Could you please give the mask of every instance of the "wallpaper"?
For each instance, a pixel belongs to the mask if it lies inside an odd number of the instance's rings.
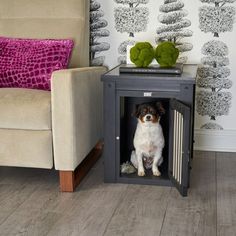
[[[160,22],[160,26],[158,26],[156,31],[157,35],[155,40],[157,44],[162,41],[170,41],[176,44],[181,54],[178,60],[178,62],[186,63],[188,59],[187,55],[183,56],[184,52],[190,51],[193,47],[192,43],[185,42],[184,39],[186,37],[190,37],[193,35],[193,31],[188,28],[191,26],[191,21],[185,17],[189,14],[184,7],[184,2],[176,0],[165,0],[163,4],[159,6],[159,12],[157,17],[159,22]]]
[[[106,28],[108,24],[107,20],[103,19],[104,13],[105,12],[101,9],[101,5],[98,1],[94,0],[91,0],[90,3],[90,64],[94,66],[100,66],[104,64],[105,56],[100,54],[102,53],[100,52],[106,51],[110,49],[110,44],[107,42],[103,42],[102,39],[103,37],[107,37],[111,34],[110,33]]]
[[[236,67],[235,63],[236,49],[234,42],[236,41],[236,32],[234,29],[236,0],[108,0],[91,0],[91,14],[90,18],[91,24],[91,64],[96,65],[105,65],[111,68],[121,63],[126,63],[126,49],[128,45],[132,45],[139,41],[150,41],[154,46],[159,42],[168,40],[169,41],[175,42],[181,53],[178,61],[186,63],[195,63],[199,64],[199,68],[197,78],[196,111],[195,128],[199,129],[236,130],[236,124],[234,120],[236,117],[236,97],[234,94],[236,87],[234,80],[236,77]]]
[[[230,79],[231,72],[229,66],[230,62],[228,57],[229,49],[223,38],[219,39],[220,35],[233,30],[234,19],[235,15],[235,9],[232,4],[236,0],[200,0],[203,4],[199,9],[199,26],[202,32],[210,34],[213,39],[203,44],[201,52],[205,56],[201,58],[201,66],[199,67],[197,85],[202,90],[197,93],[196,102],[197,100],[197,111],[199,115],[208,116],[211,120],[206,119],[206,123],[201,126],[202,129],[211,129],[222,130],[224,126],[217,124],[217,117],[221,116],[225,116],[229,114],[229,110],[231,106],[232,97],[232,93],[228,91],[232,86],[232,82]]]

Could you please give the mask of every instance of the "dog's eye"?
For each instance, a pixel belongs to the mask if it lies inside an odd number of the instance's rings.
[[[141,115],[145,115],[146,113],[147,112],[143,111],[142,110]]]
[[[152,110],[149,112],[153,115],[157,114],[156,113],[156,111]]]

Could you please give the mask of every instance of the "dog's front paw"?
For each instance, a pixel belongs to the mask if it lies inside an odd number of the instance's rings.
[[[157,169],[153,169],[155,170],[151,170],[153,171],[153,175],[156,176],[161,176],[161,172]]]
[[[139,171],[138,169],[138,176],[145,176],[145,172],[144,169],[140,169]]]

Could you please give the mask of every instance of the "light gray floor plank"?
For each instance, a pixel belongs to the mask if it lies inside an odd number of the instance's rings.
[[[11,215],[9,215],[5,221],[0,225],[0,234],[5,236],[10,235],[46,235],[52,225],[61,215],[56,212],[50,212],[51,207],[50,206],[56,202],[58,202],[58,197],[60,193],[58,191],[54,184],[50,184],[48,183],[46,188],[44,185],[40,186],[35,185],[33,193],[26,195],[32,189],[32,184],[26,184],[25,187],[21,191],[24,193],[18,192],[18,196],[25,197],[25,201],[18,205],[18,206]],[[13,202],[10,195],[9,199],[5,202],[9,204]]]
[[[5,186],[14,182],[14,177],[20,189],[23,185],[27,186],[27,189],[31,189],[32,185],[35,185],[36,191],[32,194],[28,196],[27,200],[14,210],[14,214],[9,216],[0,227],[0,235],[49,235],[102,235],[105,228],[113,213],[113,212],[117,205],[121,195],[125,192],[127,185],[121,185],[103,184],[103,166],[102,159],[89,173],[75,193],[60,193],[58,187],[58,180],[54,177],[54,173],[50,181],[50,172],[46,176],[44,171],[42,169],[43,174],[39,174],[37,178],[34,179],[32,170],[24,169],[18,169],[11,175],[9,180],[5,179]],[[3,171],[7,175],[12,171],[8,168]],[[21,175],[21,173],[26,172],[25,174]],[[23,194],[19,193],[20,197]],[[52,226],[56,224],[54,228]]]
[[[72,208],[64,212],[63,216],[53,227],[50,231],[48,235],[52,236],[57,235],[62,236],[66,235],[91,236],[98,236],[103,235],[107,225],[115,210],[120,203],[123,195],[126,191],[128,185],[116,184],[103,184],[103,169],[99,168],[93,170],[90,173],[89,178],[86,179],[80,187],[75,200]]]
[[[45,211],[47,208],[47,203],[56,201],[56,196],[60,194],[58,186],[58,174],[56,171],[24,168],[16,168],[0,167],[0,176],[1,180],[0,185],[0,217],[5,214],[5,219],[1,221],[0,228],[0,236],[17,235],[44,235],[47,230],[47,225],[51,227],[52,224],[57,218],[58,213],[54,212]]]
[[[217,226],[218,236],[235,236],[236,234],[236,153],[217,153]]]
[[[78,196],[77,201],[72,210],[65,212],[61,218],[53,227],[50,231],[48,235],[52,236],[56,235],[60,235],[62,236],[67,235],[71,235],[88,236],[103,235],[107,225],[117,206],[120,204],[120,200],[122,195],[125,190],[124,186],[117,186],[112,190],[108,192],[96,190],[97,191],[84,191]],[[83,204],[79,203],[83,201]]]
[[[17,185],[11,184],[12,185],[4,184],[0,184],[0,225],[12,214],[13,214],[20,205],[27,200],[30,195],[35,191],[36,187],[32,186]]]
[[[130,236],[142,236],[146,235],[151,236],[155,236],[159,235],[163,221],[166,209],[168,198],[170,195],[171,188],[169,187],[151,186],[129,185],[121,203],[116,210],[106,230],[105,235],[108,236],[123,236],[121,235]]]
[[[164,220],[163,227],[161,232],[161,236],[216,236],[216,185],[215,180],[216,176],[215,169],[215,154],[210,152],[196,152],[194,157],[193,168],[191,175],[191,187],[189,191],[188,197],[184,198],[180,196],[176,189],[173,188],[170,201],[168,205],[166,215]]]
[[[55,178],[55,171],[44,170],[24,168],[18,168],[0,167],[0,225],[11,215],[16,212],[17,209],[26,201],[28,201],[29,197],[37,190],[38,186],[48,188],[52,182],[55,186],[55,180],[58,178]]]

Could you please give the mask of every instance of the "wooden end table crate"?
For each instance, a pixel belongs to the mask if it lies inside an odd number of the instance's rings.
[[[197,65],[184,65],[182,76],[177,76],[150,74],[129,74],[119,73],[119,66],[102,75],[102,80],[104,84],[104,155],[105,159],[104,172],[104,181],[111,183],[121,183],[144,184],[175,186],[183,196],[186,196],[189,185],[191,162],[193,151],[194,102],[195,98],[195,81],[197,69]],[[164,105],[167,111],[164,117],[161,118],[161,123],[165,139],[165,147],[163,151],[164,162],[160,168],[162,175],[158,177],[152,175],[151,171],[147,171],[145,177],[139,177],[137,173],[131,174],[122,174],[120,170],[121,164],[130,160],[130,155],[133,149],[133,138],[137,123],[136,117],[131,116],[136,104],[155,101],[156,100],[161,101]]]

